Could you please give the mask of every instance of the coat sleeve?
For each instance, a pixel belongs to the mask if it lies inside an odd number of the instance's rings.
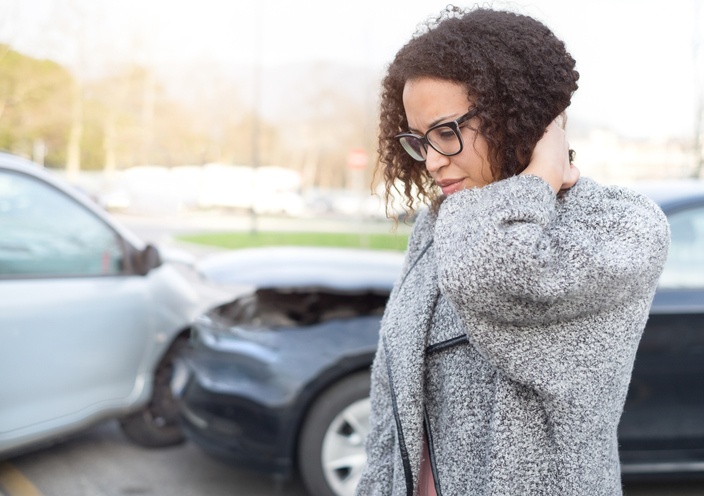
[[[370,430],[367,436],[366,443],[367,460],[355,493],[360,496],[385,495],[391,494],[393,478],[393,452],[395,444],[395,426],[391,401],[391,392],[389,388],[388,377],[381,338],[372,367],[370,400],[371,398]]]
[[[652,201],[627,189],[602,187],[591,181],[583,180],[564,199],[557,199],[547,182],[535,176],[516,176],[478,189],[462,191],[449,196],[441,207],[435,227],[435,238],[441,291],[459,308],[465,307],[489,320],[517,325],[538,325],[559,322],[612,307],[636,295],[652,292],[663,267],[669,244],[669,228],[663,213]],[[558,207],[560,201],[573,202],[569,209]]]

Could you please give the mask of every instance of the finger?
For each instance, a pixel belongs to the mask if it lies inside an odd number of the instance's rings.
[[[580,171],[574,164],[570,163],[569,169],[567,170],[563,180],[563,183],[560,189],[562,190],[566,190],[572,187],[576,184],[579,179],[580,175]]]

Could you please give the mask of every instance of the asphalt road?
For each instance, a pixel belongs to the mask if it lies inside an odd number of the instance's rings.
[[[5,496],[261,496],[305,496],[306,492],[298,480],[280,483],[260,474],[236,469],[207,455],[189,442],[173,448],[154,450],[137,447],[123,437],[116,422],[105,422],[65,441],[50,447],[5,461],[0,461],[0,495]],[[630,484],[625,487],[625,496],[704,496],[704,481],[684,482]]]
[[[0,494],[7,496],[124,496],[129,495],[164,496],[305,496],[305,492],[298,480],[282,484],[260,474],[238,470],[207,455],[190,443],[170,448],[153,450],[135,446],[123,437],[116,421],[101,424],[54,446],[11,459],[0,463]]]

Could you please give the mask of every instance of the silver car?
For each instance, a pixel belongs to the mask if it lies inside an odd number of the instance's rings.
[[[119,418],[126,436],[142,445],[156,447],[178,443],[183,440],[169,386],[173,358],[185,339],[193,317],[206,309],[207,305],[175,265],[162,262],[160,252],[117,224],[88,198],[36,164],[9,154],[0,153],[0,376],[0,456],[7,456],[55,440],[105,418]]]

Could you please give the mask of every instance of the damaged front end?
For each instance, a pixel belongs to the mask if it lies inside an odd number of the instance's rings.
[[[314,325],[330,320],[379,315],[383,314],[384,308],[389,295],[384,291],[340,291],[323,288],[298,288],[284,289],[276,288],[274,289],[259,289],[252,293],[220,306],[210,312],[210,317],[223,326],[259,327],[272,329],[297,327]]]
[[[215,308],[197,320],[193,327],[190,348],[184,356],[177,393],[181,396],[181,415],[188,436],[205,450],[245,466],[286,476],[292,469],[290,460],[296,443],[295,433],[310,400],[339,378],[370,366],[376,349],[381,318],[390,290],[341,290],[319,287],[299,288],[261,288]]]

